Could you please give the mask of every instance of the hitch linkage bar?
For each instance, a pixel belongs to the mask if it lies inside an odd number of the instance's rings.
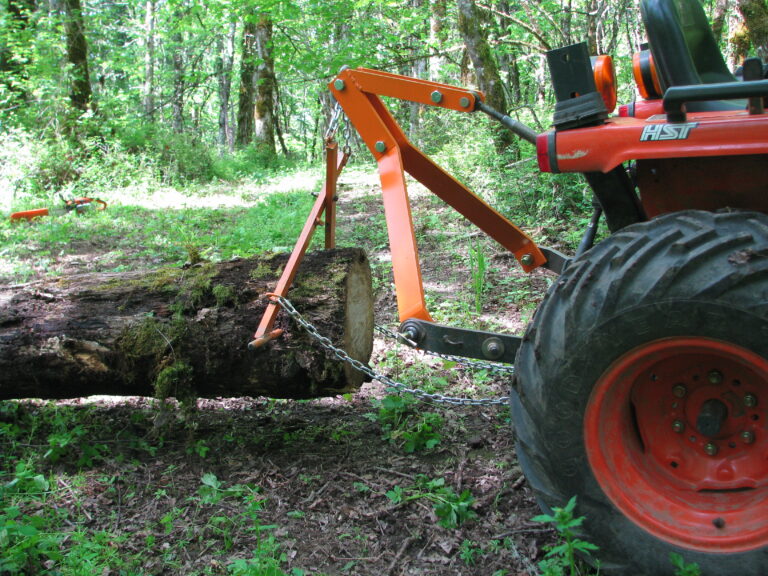
[[[513,364],[521,341],[520,337],[448,326],[417,319],[408,319],[400,325],[399,332],[409,345],[437,354],[485,360],[495,362]]]

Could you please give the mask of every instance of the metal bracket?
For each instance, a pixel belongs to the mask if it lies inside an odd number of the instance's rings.
[[[539,249],[546,257],[547,261],[542,267],[561,275],[570,263],[571,259],[555,249],[540,246]]]
[[[423,320],[411,318],[401,324],[399,332],[409,344],[420,349],[439,354],[464,357],[513,364],[522,338],[503,334],[466,329],[443,325]]]

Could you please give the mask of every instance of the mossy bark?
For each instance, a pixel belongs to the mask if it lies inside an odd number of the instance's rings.
[[[282,336],[254,353],[247,348],[267,303],[265,294],[273,289],[288,255],[275,255],[216,264],[206,263],[188,268],[117,274],[79,275],[27,286],[0,288],[0,398],[65,398],[99,394],[120,395],[196,397],[267,396],[278,398],[313,398],[354,390],[363,382],[363,376],[329,356],[282,312],[275,327],[286,329]],[[365,363],[371,354],[373,321],[370,270],[365,254],[356,248],[308,253],[288,298],[322,333]]]

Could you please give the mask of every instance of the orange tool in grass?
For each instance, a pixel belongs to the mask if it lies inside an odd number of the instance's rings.
[[[74,211],[80,213],[93,208],[100,211],[106,209],[108,203],[98,198],[81,197],[76,199],[65,200],[63,209],[58,207],[50,209],[48,208],[41,208],[13,213],[10,217],[11,221],[15,221],[26,220],[30,221],[36,218],[58,213]]]

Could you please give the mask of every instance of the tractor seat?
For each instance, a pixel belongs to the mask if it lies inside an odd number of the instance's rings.
[[[699,0],[641,0],[641,13],[645,26],[650,48],[657,70],[660,83],[663,91],[672,86],[695,85],[739,81],[729,70],[715,39],[703,8]],[[710,102],[692,102],[685,107],[690,111],[734,110],[745,109],[746,103],[742,101],[714,101]]]

